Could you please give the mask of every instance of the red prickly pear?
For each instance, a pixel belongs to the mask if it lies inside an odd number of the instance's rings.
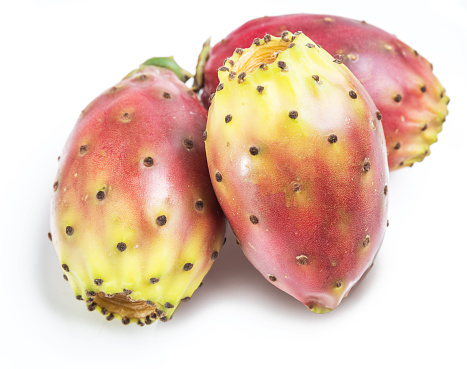
[[[353,74],[359,79],[371,96],[383,118],[383,126],[387,145],[389,169],[394,170],[422,161],[430,152],[430,145],[437,141],[437,137],[448,113],[447,106],[449,99],[446,95],[445,90],[433,73],[431,64],[413,49],[392,35],[370,24],[342,17],[310,14],[293,14],[287,15],[254,19],[241,26],[216,45],[207,53],[209,47],[205,45],[197,74],[197,84],[201,85],[204,76],[204,88],[201,99],[207,108],[209,104],[209,98],[218,84],[217,69],[235,48],[249,47],[252,39],[268,34],[279,36],[285,28],[292,32],[303,31],[332,55],[343,61]]]
[[[376,107],[365,89],[341,61],[334,58],[303,34],[284,32],[281,38],[272,37],[256,38],[249,49],[237,48],[233,56],[226,59],[219,71],[220,82],[213,97],[208,117],[206,147],[209,170],[218,200],[246,256],[265,278],[319,314],[335,308],[372,264],[383,240],[386,226],[388,169],[384,136]]]
[[[89,310],[98,310],[109,320],[116,318],[127,324],[133,321],[140,325],[149,324],[156,319],[169,320],[182,299],[188,299],[198,287],[217,256],[224,239],[225,221],[210,182],[202,137],[206,126],[207,113],[194,94],[179,78],[184,79],[184,71],[170,58],[153,58],[127,76],[119,83],[98,97],[85,108],[69,138],[60,159],[51,206],[51,232],[49,236],[53,242],[66,279],[70,284],[78,300],[85,300]]]

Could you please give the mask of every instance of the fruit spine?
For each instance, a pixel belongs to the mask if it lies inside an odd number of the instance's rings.
[[[210,175],[219,202],[247,258],[274,285],[293,296],[315,312],[322,313],[334,309],[371,266],[383,240],[387,220],[388,170],[381,116],[365,89],[340,60],[334,58],[303,34],[284,31],[280,39],[266,34],[263,38],[255,38],[249,49],[237,48],[219,69],[219,81],[209,112],[205,141]]]
[[[225,221],[213,191],[209,178],[202,135],[205,128],[207,113],[194,94],[179,78],[184,79],[184,71],[170,58],[155,58],[148,61],[88,105],[81,114],[59,160],[59,169],[53,188],[54,192],[51,207],[51,232],[49,236],[53,241],[65,278],[70,284],[78,300],[85,300],[89,310],[99,310],[109,321],[117,317],[125,324],[136,322],[141,325],[148,324],[157,318],[163,321],[169,320],[181,301],[188,300],[198,287],[217,256],[224,239]]]

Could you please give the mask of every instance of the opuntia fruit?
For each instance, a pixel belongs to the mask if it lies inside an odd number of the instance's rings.
[[[241,26],[216,45],[207,53],[208,45],[204,48],[197,78],[198,85],[202,84],[204,69],[204,88],[202,96],[205,107],[209,107],[209,97],[218,85],[217,68],[237,48],[249,47],[253,37],[262,37],[267,33],[278,37],[286,29],[293,32],[302,31],[319,44],[332,55],[343,62],[360,81],[369,93],[383,117],[383,126],[387,145],[389,169],[393,170],[412,165],[423,160],[430,152],[430,145],[437,141],[437,137],[446,118],[448,98],[443,87],[432,72],[432,65],[417,52],[393,35],[367,23],[336,16],[308,14],[292,14],[287,15],[254,19]]]
[[[387,156],[380,113],[362,85],[340,60],[333,57],[302,33],[293,34],[285,30],[280,38],[268,35],[255,39],[249,49],[240,48],[220,66],[218,74],[220,80],[210,106],[205,140],[210,176],[219,202],[246,256],[266,279],[304,304],[314,312],[323,313],[334,309],[371,266],[383,240],[387,222],[388,172]]]
[[[51,232],[49,236],[53,241],[65,278],[70,284],[77,299],[86,301],[89,310],[99,310],[109,321],[116,317],[126,324],[133,322],[143,325],[158,319],[165,321],[169,319],[181,301],[189,299],[199,286],[218,254],[224,239],[225,220],[210,183],[203,140],[207,113],[193,92],[179,79],[184,77],[184,71],[170,58],[153,58],[97,98],[84,109],[60,156],[58,173],[53,188],[54,192],[51,207]]]

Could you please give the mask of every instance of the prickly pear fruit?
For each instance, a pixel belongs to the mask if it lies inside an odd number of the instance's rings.
[[[110,320],[117,317],[125,324],[136,322],[140,325],[148,324],[158,318],[162,321],[170,319],[181,300],[189,299],[198,287],[217,256],[224,239],[225,221],[210,182],[202,137],[205,129],[207,113],[194,94],[176,75],[183,77],[183,72],[170,57],[150,60],[98,97],[85,108],[69,138],[59,161],[51,207],[51,237],[66,279],[70,284],[78,300],[85,300],[89,310],[98,310]]]
[[[256,38],[249,49],[237,48],[233,56],[227,59],[219,69],[219,81],[209,112],[205,143],[211,180],[219,202],[246,256],[265,278],[319,314],[335,308],[372,264],[384,237],[387,218],[388,169],[385,144],[380,115],[366,90],[341,61],[334,58],[303,34],[283,32],[281,39],[267,35],[262,39]]]
[[[370,24],[342,17],[310,14],[294,14],[260,18],[249,21],[230,34],[210,50],[208,61],[202,60],[197,78],[198,84],[202,83],[202,72],[204,68],[204,87],[202,98],[206,108],[209,104],[208,100],[218,84],[217,69],[224,59],[230,55],[236,47],[248,47],[254,37],[261,37],[267,33],[278,37],[285,28],[291,31],[303,31],[332,55],[344,62],[347,66],[362,83],[371,96],[383,118],[383,126],[387,145],[389,169],[394,170],[422,161],[430,152],[430,145],[437,141],[437,137],[447,114],[447,104],[449,100],[443,87],[433,73],[431,64],[413,49],[392,35]],[[202,53],[207,56],[207,44]]]

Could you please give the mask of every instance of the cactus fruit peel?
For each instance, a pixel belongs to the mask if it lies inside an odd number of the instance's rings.
[[[279,38],[269,35],[255,39],[249,48],[237,48],[232,56],[226,59],[218,70],[219,83],[211,100],[205,142],[210,174],[216,195],[245,255],[262,275],[274,285],[299,300],[314,312],[323,313],[334,309],[371,266],[383,240],[387,223],[388,173],[387,155],[380,114],[368,93],[345,65],[303,34],[284,31]]]
[[[60,157],[51,206],[51,237],[65,278],[71,286],[77,299],[85,301],[89,310],[98,310],[109,320],[116,318],[126,324],[133,322],[143,325],[158,319],[165,321],[171,318],[180,301],[189,299],[199,286],[218,254],[224,238],[225,220],[210,183],[202,136],[205,129],[207,113],[194,94],[180,79],[185,80],[186,74],[170,58],[152,59],[125,77],[122,81],[103,93],[84,109],[75,126]]]

